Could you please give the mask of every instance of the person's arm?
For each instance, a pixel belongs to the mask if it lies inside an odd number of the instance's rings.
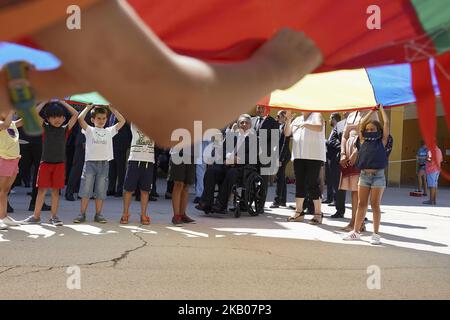
[[[303,124],[303,127],[313,131],[319,132],[322,131],[324,123],[321,114],[317,114],[319,115],[316,115],[314,120],[312,124],[306,123]]]
[[[390,130],[389,125],[390,125],[389,120],[385,111],[382,105],[380,103],[379,107],[379,111],[380,109],[383,120],[383,135],[382,142],[383,140],[383,145],[386,146],[388,139],[388,138],[390,134]]]
[[[114,108],[111,105],[109,108],[114,115],[118,121],[118,123],[114,125],[116,132],[117,132],[125,125],[126,121],[124,117]]]
[[[37,105],[36,110],[36,111],[39,116],[39,118],[38,118],[40,126],[42,126],[44,121],[44,120],[40,115],[40,113],[45,105],[46,105],[48,101],[43,101]]]
[[[11,124],[13,116],[16,113],[13,110],[9,111],[4,121],[0,120],[0,130],[5,130],[9,128]]]
[[[248,105],[253,105],[260,99],[276,89],[283,89],[289,87],[317,68],[322,63],[322,55],[311,40],[302,33],[286,29],[279,32],[256,51],[251,58],[246,61],[228,64],[211,64],[175,53],[159,40],[131,8],[126,1],[104,0],[84,10],[81,30],[68,30],[64,19],[32,36],[33,40],[43,48],[52,52],[62,60],[64,68],[55,72],[41,72],[31,71],[29,77],[39,100],[57,96],[61,97],[80,92],[84,92],[94,88],[120,109],[127,119],[134,122],[160,145],[168,146],[175,144],[170,139],[172,131],[177,128],[188,128],[192,133],[194,120],[203,120],[203,128],[217,128],[246,110]],[[142,97],[152,89],[152,99],[147,109],[142,109]],[[155,126],[150,123],[165,123],[167,113],[175,116],[165,126]],[[67,43],[77,43],[77,50],[73,50]],[[1,92],[0,105],[7,98]],[[183,101],[183,108],[179,108],[179,101]],[[94,64],[97,72],[91,72]]]
[[[70,112],[71,116],[67,124],[69,130],[73,128],[73,127],[76,123],[78,119],[78,114],[77,110],[63,100],[58,101]]]
[[[287,138],[293,134],[293,128],[292,123],[294,116],[294,115],[289,109],[286,113],[286,121],[284,129],[284,133]]]
[[[88,125],[85,120],[85,118],[90,110],[93,108],[93,104],[88,104],[83,111],[79,114],[78,119],[80,126],[83,130],[86,130],[88,126]]]

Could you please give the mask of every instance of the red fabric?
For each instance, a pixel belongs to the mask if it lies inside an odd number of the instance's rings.
[[[207,60],[232,61],[248,58],[255,49],[282,27],[287,27],[304,32],[311,37],[321,49],[325,57],[325,63],[318,71],[346,68],[366,67],[374,65],[397,63],[426,57],[421,55],[417,56],[413,46],[431,41],[424,33],[418,20],[414,9],[409,0],[340,0],[305,0],[301,1],[291,0],[201,0],[185,1],[175,0],[127,0],[140,16],[167,45],[177,52]],[[367,29],[367,20],[372,15],[365,12],[370,5],[378,5],[381,10],[381,30],[371,30]],[[428,53],[436,53],[432,45]]]
[[[436,98],[434,94],[430,66],[428,61],[425,60],[412,63],[412,80],[413,90],[416,97],[416,103],[418,116],[419,126],[423,138],[428,148],[432,154],[432,161],[435,162],[438,157],[436,153],[436,130],[437,126],[436,113]],[[450,174],[442,170],[441,175],[450,180]]]
[[[445,112],[446,119],[448,128],[450,129],[450,53],[448,53],[443,55],[436,57],[435,62],[435,72],[439,85],[441,98]]]
[[[41,162],[39,168],[37,180],[37,187],[40,188],[63,189],[65,185],[65,163],[49,163]]]

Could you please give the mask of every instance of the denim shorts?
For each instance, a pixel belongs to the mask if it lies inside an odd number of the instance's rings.
[[[427,174],[427,184],[429,188],[436,188],[438,187],[438,183],[440,172],[438,171],[436,172],[435,172]]]
[[[358,184],[360,186],[372,188],[385,188],[386,186],[385,171],[384,169],[380,169],[373,173],[368,173],[364,170],[361,170],[360,176]]]
[[[82,198],[91,198],[93,195],[94,189],[95,187],[95,193],[96,199],[105,200],[107,195],[108,180],[109,168],[109,161],[86,161],[84,165],[81,178],[79,194],[78,195]]]

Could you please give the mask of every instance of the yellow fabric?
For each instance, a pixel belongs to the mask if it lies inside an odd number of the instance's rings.
[[[354,70],[345,70],[325,73],[311,74],[307,76],[299,82],[287,90],[279,90],[272,92],[269,105],[276,106],[288,109],[293,109],[322,112],[361,109],[376,106],[376,102],[372,87],[366,72],[363,68]]]
[[[16,159],[20,157],[19,134],[16,126],[13,121],[9,128],[15,131],[15,138],[11,137],[7,130],[0,130],[0,157],[4,159]]]

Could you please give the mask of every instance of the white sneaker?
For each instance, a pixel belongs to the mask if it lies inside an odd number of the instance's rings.
[[[4,230],[8,229],[8,226],[1,221],[3,220],[0,220],[0,230]]]
[[[373,233],[371,239],[370,243],[373,245],[380,245],[381,243],[381,239],[380,235],[376,234],[377,233]]]
[[[343,240],[347,241],[351,241],[360,240],[361,236],[358,232],[352,231],[351,231],[345,235],[343,239]]]
[[[8,226],[18,226],[21,224],[10,217],[8,216],[7,216],[3,219],[3,223]]]

